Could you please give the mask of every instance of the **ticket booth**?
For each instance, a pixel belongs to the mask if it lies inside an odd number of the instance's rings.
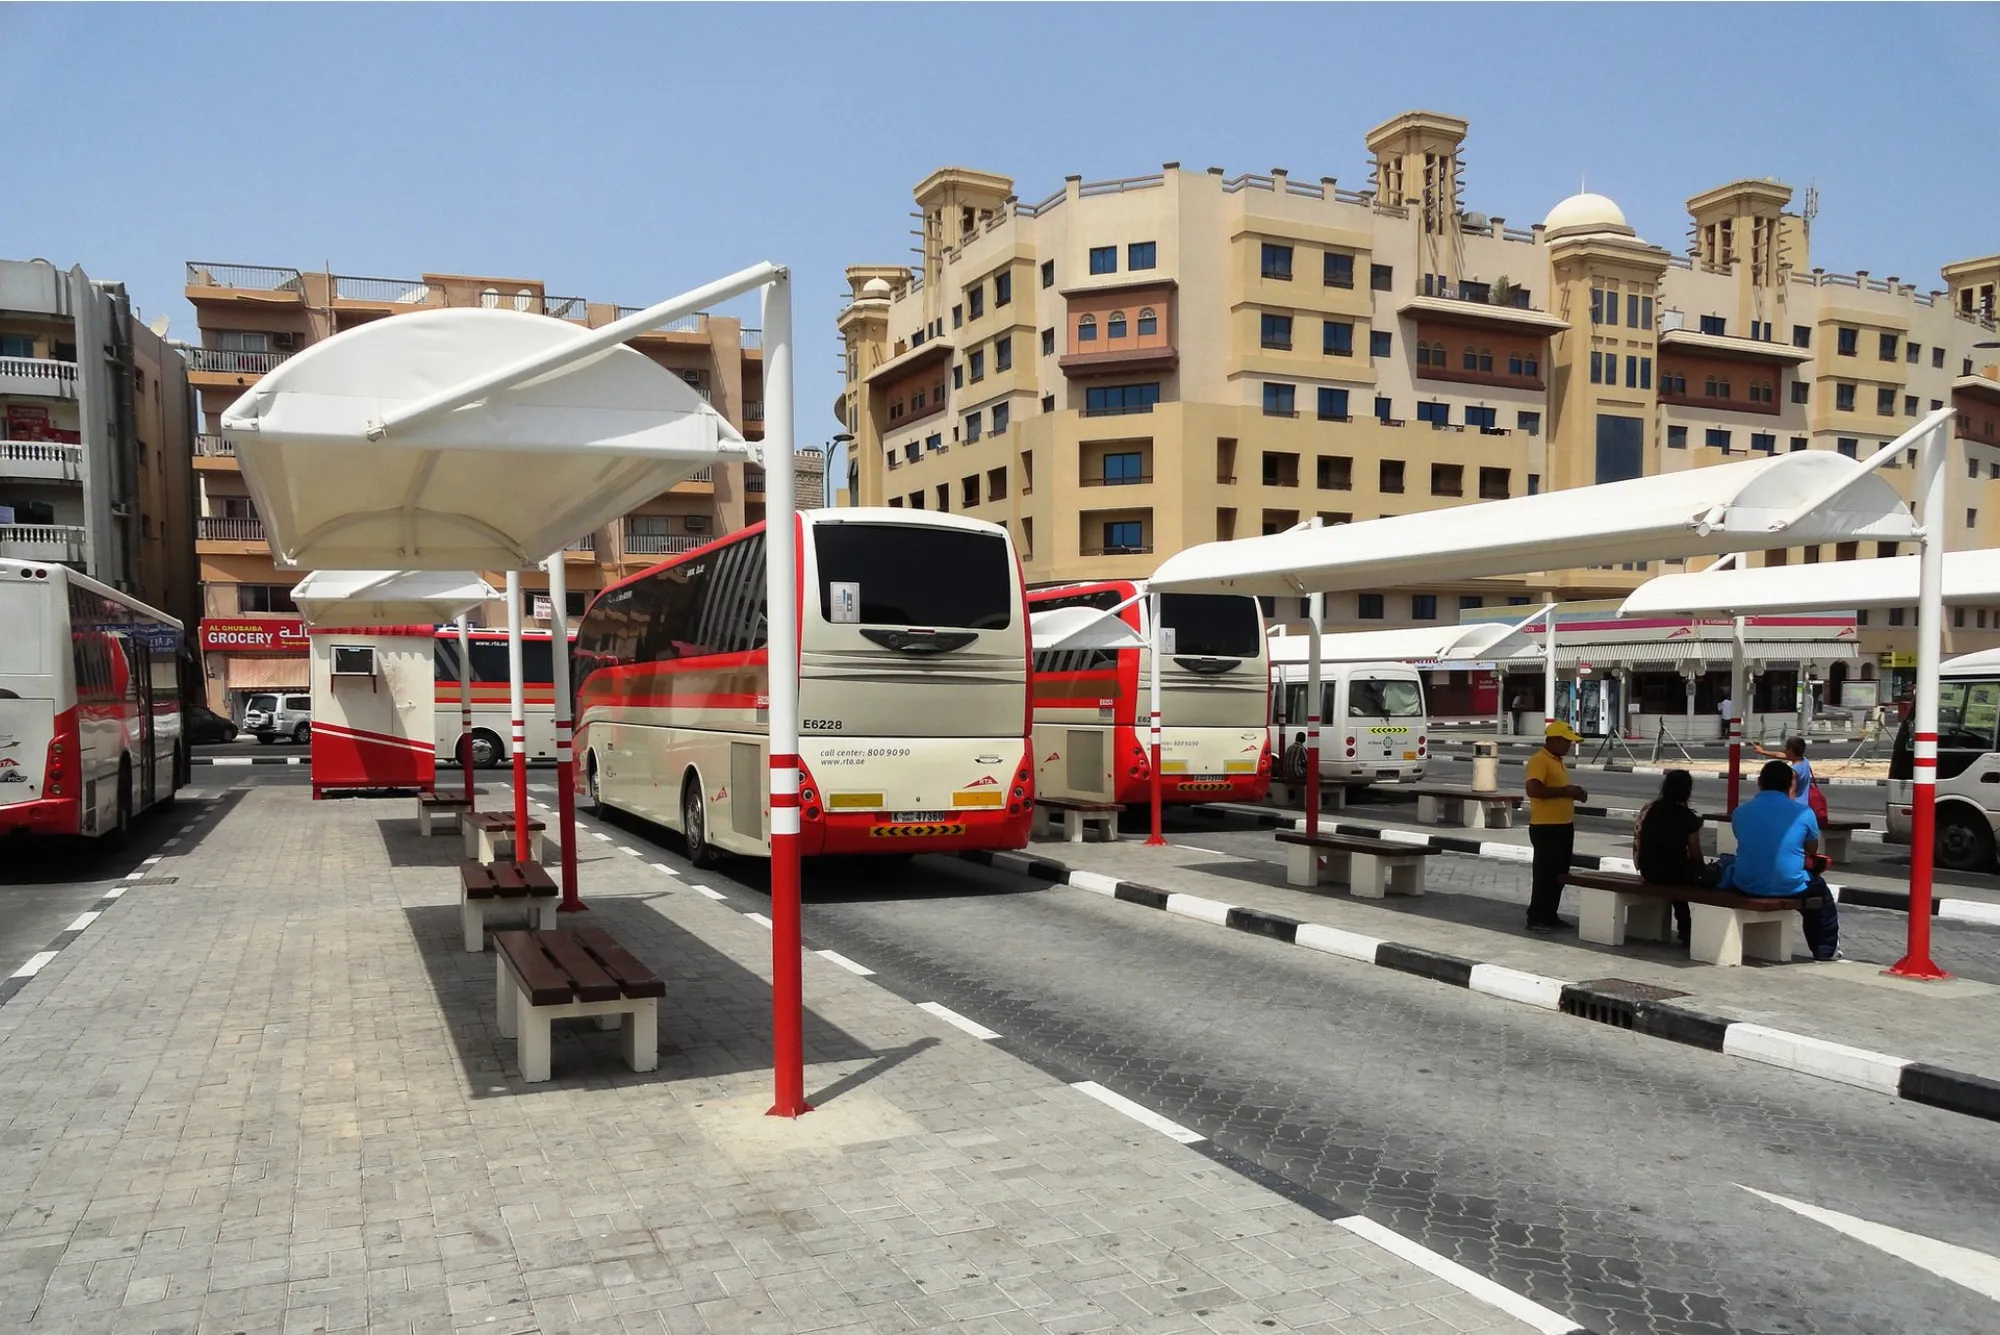
[[[310,669],[312,704],[311,782],[316,801],[328,791],[399,789],[434,791],[436,728],[435,701],[435,632],[430,626],[310,629]]]

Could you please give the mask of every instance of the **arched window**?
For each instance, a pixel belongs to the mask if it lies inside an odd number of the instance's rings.
[[[1127,336],[1127,322],[1125,314],[1122,310],[1112,312],[1109,316],[1107,322],[1107,339],[1121,339]]]
[[[1705,379],[1705,396],[1713,398],[1718,396],[1718,383],[1717,378],[1711,375]]]
[[[1153,308],[1142,308],[1138,314],[1137,323],[1137,334],[1141,337],[1149,337],[1157,334],[1157,317]]]
[[[1077,342],[1083,342],[1096,341],[1098,332],[1096,317],[1091,314],[1084,314],[1079,319],[1077,327]]]
[[[1464,370],[1476,372],[1479,368],[1478,350],[1470,345],[1466,345],[1463,350],[1462,357],[1462,366]]]
[[[1491,372],[1493,368],[1493,356],[1491,348],[1481,348],[1479,352],[1478,369],[1483,372]]]

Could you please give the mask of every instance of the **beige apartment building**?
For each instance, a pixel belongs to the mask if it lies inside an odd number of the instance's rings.
[[[1993,320],[2000,254],[1945,266],[1942,286],[1812,267],[1809,212],[1773,180],[1732,181],[1688,200],[1690,244],[1678,252],[1639,238],[1611,199],[1579,193],[1525,228],[1477,211],[1465,189],[1466,120],[1415,110],[1369,130],[1366,182],[1181,168],[1101,183],[1072,177],[1044,200],[1023,203],[1007,176],[942,167],[915,187],[921,264],[850,267],[851,302],[838,316],[847,362],[841,417],[853,437],[848,488],[856,504],[944,509],[1010,525],[1032,581],[1146,573],[1185,545],[1281,530],[1313,515],[1337,524],[1810,448],[1867,459],[1931,408],[1956,407],[1949,538],[1954,547],[1991,546],[2000,530],[2000,343]],[[1637,561],[1620,567],[1559,571],[1331,596],[1327,616],[1337,630],[1456,620],[1461,609],[1616,596],[1662,568]],[[1862,632],[1866,672],[1903,666],[1910,616],[1880,614]],[[1950,645],[1957,652],[2000,643],[2000,609],[1967,609]],[[1853,559],[1884,554],[1846,545],[1768,554],[1767,562]],[[1912,469],[1888,472],[1907,493]]]
[[[200,422],[193,463],[198,483],[197,551],[203,589],[203,635],[211,705],[236,717],[248,690],[306,688],[304,644],[289,591],[306,572],[276,568],[232,449],[220,434],[221,413],[258,379],[307,346],[368,321],[442,307],[498,307],[601,327],[640,309],[549,294],[541,281],[445,274],[406,279],[360,277],[279,267],[189,262],[185,294],[197,311],[201,346],[186,349],[191,382],[199,396]],[[595,589],[763,518],[763,474],[756,466],[721,465],[681,483],[603,530],[579,536],[567,553],[568,616],[572,625]],[[762,437],[762,356],[759,331],[731,317],[701,313],[631,340],[631,346],[683,378],[752,440]],[[523,575],[530,625],[553,625],[543,575]],[[796,476],[802,503],[817,503],[824,474],[819,456],[800,454]],[[496,604],[483,612],[483,624],[504,625],[504,608]]]

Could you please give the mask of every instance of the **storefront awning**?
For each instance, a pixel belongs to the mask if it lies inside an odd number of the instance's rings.
[[[225,685],[232,690],[291,690],[304,691],[309,689],[309,663],[306,658],[297,656],[279,657],[232,657],[227,658]]]
[[[1587,662],[1599,676],[1620,669],[1648,672],[1676,672],[1692,662],[1702,671],[1728,669],[1731,654],[1728,640],[1688,640],[1661,643],[1601,645],[1557,645],[1557,667],[1573,669]],[[1854,640],[1803,640],[1770,642],[1751,645],[1749,658],[1764,665],[1852,660],[1860,656],[1859,646]],[[1503,661],[1507,670],[1518,673],[1541,670],[1544,650],[1534,646]]]

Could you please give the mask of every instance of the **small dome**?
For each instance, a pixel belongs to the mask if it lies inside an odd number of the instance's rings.
[[[885,299],[891,296],[892,292],[890,284],[884,279],[877,277],[869,280],[863,285],[860,296],[867,299]]]
[[[1550,239],[1560,235],[1599,232],[1610,232],[1628,236],[1634,233],[1619,206],[1609,198],[1595,193],[1580,193],[1562,200],[1548,213],[1544,226]]]

